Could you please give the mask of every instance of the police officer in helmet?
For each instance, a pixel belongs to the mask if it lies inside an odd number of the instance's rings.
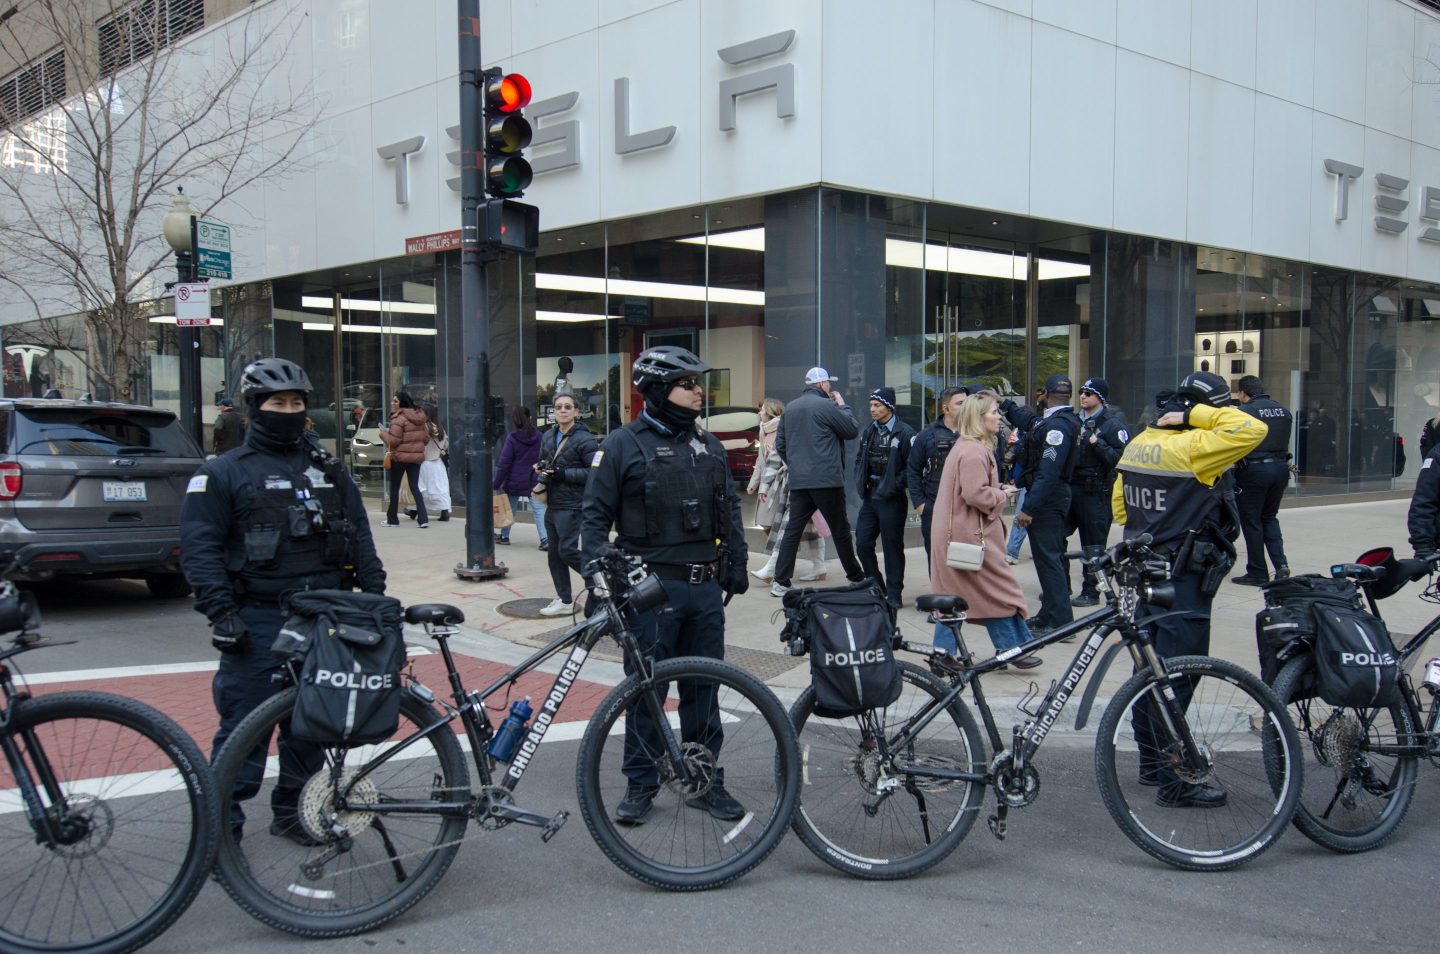
[[[249,364],[241,376],[241,390],[249,423],[242,446],[203,465],[189,481],[181,512],[182,568],[196,595],[195,606],[210,620],[213,646],[222,654],[211,692],[221,721],[213,743],[212,757],[247,714],[280,689],[281,662],[269,651],[286,617],[280,606],[287,593],[307,589],[359,587],[368,593],[383,594],[386,576],[374,547],[369,523],[356,485],[340,464],[305,428],[307,402],[312,386],[303,368],[290,361],[271,357]],[[299,787],[278,784],[273,792],[271,833],[304,844],[313,844],[295,819]],[[238,840],[245,820],[238,802],[254,797],[261,785],[267,746],[261,743],[251,755],[237,783],[231,829]],[[305,778],[319,767],[319,750],[289,738],[282,728],[279,745],[282,778]]]
[[[1238,511],[1247,553],[1245,574],[1231,579],[1237,584],[1258,586],[1269,581],[1266,563],[1266,553],[1274,567],[1274,579],[1282,579],[1290,575],[1278,518],[1278,511],[1289,480],[1289,446],[1293,423],[1293,413],[1268,396],[1260,377],[1247,375],[1240,379],[1236,393],[1241,403],[1240,409],[1264,422],[1268,429],[1266,439],[1236,465],[1235,474]]]
[[[1009,422],[1024,433],[1025,453],[1022,482],[1027,491],[1023,507],[1015,516],[1015,524],[1028,530],[1034,561],[1041,588],[1041,610],[1027,623],[1035,635],[1073,622],[1068,575],[1064,556],[1071,491],[1068,481],[1075,464],[1075,450],[1081,428],[1079,420],[1070,405],[1073,386],[1069,376],[1057,373],[1047,378],[1041,403],[1043,414],[1037,414],[1006,398],[999,407]]]
[[[1130,441],[1121,457],[1112,494],[1113,518],[1124,527],[1127,540],[1147,532],[1152,538],[1151,546],[1169,560],[1176,597],[1170,611],[1151,624],[1159,657],[1208,654],[1210,609],[1219,585],[1234,562],[1238,522],[1229,467],[1261,444],[1268,430],[1263,422],[1233,407],[1228,386],[1217,374],[1201,372],[1188,376],[1176,391],[1157,395],[1158,420]],[[1154,721],[1159,717],[1145,699],[1134,705],[1134,732],[1140,753],[1140,784],[1157,786],[1157,803],[1168,807],[1206,808],[1224,805],[1228,797],[1223,789],[1178,779],[1155,744]],[[1181,705],[1188,705],[1191,689],[1182,681],[1175,686]]]
[[[739,499],[731,483],[725,452],[718,439],[695,426],[704,400],[703,375],[712,369],[683,347],[663,346],[647,349],[633,362],[632,377],[646,404],[638,418],[608,436],[593,460],[583,511],[581,537],[587,564],[607,543],[612,525],[617,531],[615,546],[642,558],[664,584],[669,605],[641,616],[638,633],[641,649],[658,660],[685,655],[724,658],[724,595],[744,593],[748,589],[747,555]],[[660,751],[660,738],[647,713],[637,710],[627,717],[625,749],[626,796],[616,808],[616,820],[626,825],[642,825],[660,786],[654,763],[640,753]],[[713,686],[680,685],[681,740],[698,743],[718,755],[724,737]],[[743,818],[745,809],[723,786],[723,770],[705,795],[687,800],[687,805],[726,822]]]

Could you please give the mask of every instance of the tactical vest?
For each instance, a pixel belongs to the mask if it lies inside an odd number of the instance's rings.
[[[265,600],[277,599],[284,592],[300,589],[344,587],[348,581],[347,560],[351,530],[340,489],[315,460],[306,459],[303,468],[297,468],[292,459],[281,459],[244,446],[234,459],[255,493],[249,514],[235,525],[227,545],[227,569],[237,578],[242,595]]]
[[[1239,409],[1258,419],[1267,425],[1268,429],[1267,435],[1258,447],[1247,456],[1246,460],[1263,459],[1272,459],[1283,460],[1288,452],[1293,421],[1293,416],[1290,411],[1264,394],[1256,397],[1248,404],[1240,405]]]
[[[621,503],[619,524],[621,536],[657,547],[697,543],[714,543],[725,526],[725,491],[728,469],[723,453],[697,453],[694,443],[704,441],[703,436],[692,437],[690,442],[677,443],[667,439],[647,425],[630,424],[623,428],[635,441],[646,461],[641,494],[625,493]]]
[[[1060,412],[1037,420],[1026,436],[1023,447],[1023,473],[1021,479],[1021,486],[1028,490],[1033,486],[1046,446],[1045,435],[1052,427],[1061,428],[1071,443],[1061,475],[1061,479],[1068,482],[1072,478],[1079,454],[1075,452],[1079,427],[1069,428],[1056,419],[1065,412]]]
[[[930,453],[926,460],[922,471],[923,487],[926,496],[932,500],[937,499],[940,481],[944,464],[955,444],[957,438],[954,432],[937,425],[932,427],[931,432],[933,436]]]
[[[888,427],[873,425],[869,441],[866,462],[866,471],[870,478],[877,479],[884,475],[889,465],[892,449],[898,437]]]

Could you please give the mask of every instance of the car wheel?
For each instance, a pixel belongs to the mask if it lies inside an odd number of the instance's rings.
[[[172,599],[188,596],[191,592],[191,587],[182,574],[162,574],[147,576],[145,582],[154,597],[162,599]]]

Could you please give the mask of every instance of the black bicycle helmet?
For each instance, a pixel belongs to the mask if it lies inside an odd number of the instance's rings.
[[[688,350],[677,346],[666,346],[652,347],[641,353],[632,366],[632,375],[634,386],[643,391],[647,385],[658,383],[666,384],[691,376],[699,376],[713,369]]]
[[[1217,374],[1202,371],[1191,374],[1182,381],[1177,389],[1177,397],[1190,404],[1205,404],[1212,407],[1224,407],[1232,403],[1231,391],[1225,380]]]
[[[268,357],[257,360],[246,367],[242,374],[240,390],[245,399],[258,398],[285,391],[297,391],[308,398],[313,386],[303,368],[291,361],[275,357]]]

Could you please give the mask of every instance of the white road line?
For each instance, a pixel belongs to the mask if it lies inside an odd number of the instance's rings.
[[[218,670],[218,659],[209,661],[94,669],[60,671],[41,673],[26,673],[22,679],[26,684],[35,685],[95,681],[197,672],[213,672]],[[407,657],[434,655],[432,650],[424,647],[407,645]]]

